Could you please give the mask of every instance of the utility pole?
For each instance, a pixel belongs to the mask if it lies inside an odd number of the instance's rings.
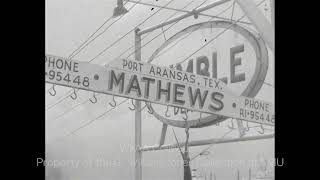
[[[188,141],[189,143],[189,128],[187,122],[187,120],[185,120],[186,122],[185,132],[186,134],[185,151],[183,155],[182,153],[184,164],[184,180],[192,180],[191,170],[190,165],[189,148]]]
[[[190,161],[188,144],[189,140],[189,128],[187,124],[187,120],[184,121],[186,121],[185,130],[186,135],[185,148],[185,152],[182,151],[181,146],[179,142],[175,133],[174,129],[172,129],[173,131],[174,136],[176,141],[178,145],[179,150],[183,160],[184,174],[184,180],[192,180],[193,174],[192,176],[190,165]],[[195,171],[197,170],[193,170],[193,172]]]
[[[135,109],[135,164],[135,179],[133,180],[142,180],[142,152],[140,149],[142,145],[141,126],[142,128],[141,119],[141,101],[136,100],[135,103],[136,108]],[[141,36],[137,33],[141,30],[137,28],[135,31],[135,58],[137,61],[141,61]]]

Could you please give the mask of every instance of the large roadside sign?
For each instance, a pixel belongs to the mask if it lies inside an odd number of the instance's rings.
[[[71,60],[51,55],[45,55],[45,81],[49,83],[64,86],[117,96],[145,101],[153,103],[183,108],[193,111],[196,111],[249,121],[269,125],[274,125],[274,106],[270,103],[250,98],[240,96],[240,97],[233,95],[223,82],[219,80],[177,70],[136,61],[124,60],[114,61],[106,67],[78,61]]]
[[[268,81],[272,83],[273,72],[268,73],[269,66],[273,69],[273,64],[268,62],[270,57],[272,61],[272,56],[269,56],[269,52],[265,43],[258,33],[250,30],[240,24],[234,24],[230,21],[221,21],[216,20],[191,25],[173,35],[155,49],[150,48],[148,52],[140,52],[147,58],[146,62],[168,67],[175,67],[175,69],[222,80],[233,93],[236,96],[240,96],[254,98],[257,96],[261,89],[272,88],[264,86],[264,82]],[[153,116],[164,123],[176,127],[185,128],[185,118],[188,117],[188,124],[192,128],[200,128],[218,124],[229,118],[214,114],[210,114],[187,110],[183,108],[165,106],[156,104],[148,103],[148,107],[154,109]],[[273,102],[273,92],[269,91],[266,93],[259,94],[268,101]],[[242,121],[236,120],[241,132]],[[214,42],[207,44],[207,41],[214,38]],[[151,50],[152,56],[148,55]],[[223,35],[219,34],[224,31]],[[198,47],[202,47],[201,51]],[[193,52],[191,56],[190,52]]]

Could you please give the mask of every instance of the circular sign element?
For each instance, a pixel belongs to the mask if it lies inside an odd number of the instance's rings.
[[[255,97],[261,88],[265,80],[268,68],[268,51],[264,41],[259,36],[252,32],[239,25],[226,21],[209,21],[189,26],[183,30],[175,34],[157,49],[148,60],[148,63],[151,63],[159,53],[163,50],[169,45],[180,38],[186,34],[194,32],[198,30],[205,29],[219,28],[228,29],[240,34],[250,43],[254,50],[256,55],[256,61],[255,70],[251,80],[248,85],[245,89],[241,94],[241,96],[250,97]],[[210,126],[221,122],[229,118],[212,114],[208,116],[192,120],[188,120],[188,126],[191,128],[198,128]],[[177,127],[184,128],[186,124],[184,121],[169,119],[165,117],[154,111],[153,110],[153,115],[159,120],[166,124]],[[148,108],[153,109],[151,104],[147,103]]]

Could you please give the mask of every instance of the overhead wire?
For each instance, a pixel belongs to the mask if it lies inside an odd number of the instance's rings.
[[[216,36],[215,38],[211,39],[208,43],[203,46],[198,50],[188,57],[188,58],[195,54],[196,53],[204,47],[210,43],[214,40],[216,39],[229,29],[233,26],[229,26],[231,27],[226,28],[226,30],[225,30],[221,33]],[[246,16],[244,15],[236,21],[232,23],[232,25],[238,22]],[[261,5],[265,0],[262,0],[257,6]],[[206,2],[207,1],[203,2],[200,6]],[[234,3],[233,5],[230,7],[234,7]],[[224,11],[220,12],[222,13],[226,12]],[[146,45],[149,43],[144,44]],[[160,32],[159,36],[161,34]],[[185,61],[184,59],[183,62]],[[213,19],[212,17],[211,19]],[[144,47],[143,45],[142,47]],[[180,63],[182,63],[181,61]],[[234,9],[233,10],[234,12]]]
[[[73,134],[74,136],[75,132],[76,132],[91,124],[95,121],[101,118],[106,115],[113,110],[126,102],[129,99],[125,99],[118,104],[113,107],[107,111],[106,111],[95,118],[89,121],[76,129],[64,136],[63,135],[62,139],[67,137]],[[139,111],[141,112],[144,108],[141,108]],[[61,138],[57,138],[60,139],[61,139]]]
[[[119,103],[119,104],[114,107],[113,107],[107,111],[106,111],[98,116],[98,117],[95,118],[86,123],[74,130],[72,132],[65,136],[66,137],[72,134],[73,134],[83,128],[91,124],[95,121],[106,115],[108,113],[117,107],[118,107],[127,101],[127,99],[124,100]]]
[[[132,32],[135,31],[135,28],[143,24],[144,23],[156,14],[164,8],[161,8],[159,9],[143,21],[140,23],[134,28],[128,32],[123,36],[119,39],[119,41]],[[88,62],[90,62],[96,59],[100,56],[102,55],[109,49],[114,45],[112,44],[103,50],[97,55],[92,59]],[[175,0],[170,0],[169,2],[165,4],[165,8],[167,6]]]
[[[88,102],[90,100],[87,100],[73,107],[69,110],[56,117],[55,119],[57,119],[63,116],[77,107],[83,104]],[[142,48],[149,44],[150,42],[161,35],[161,33],[159,34],[152,39],[141,47]],[[135,46],[131,46],[131,47],[122,53],[116,58],[113,59],[116,59],[120,57],[124,54],[129,50]],[[180,21],[182,20],[180,20],[176,22],[167,28],[164,32],[168,30],[174,26],[174,25]],[[191,1],[186,5],[181,9],[183,9],[187,7],[195,1],[196,0],[193,0]],[[196,7],[196,9],[198,8],[208,1],[209,0],[206,0],[201,3],[201,4]],[[170,16],[170,17],[165,20],[166,21],[168,20],[177,14],[179,12],[175,12],[175,13]],[[230,8],[229,6],[228,8],[218,14],[219,15],[220,15]],[[148,34],[142,38],[142,40],[151,34],[150,32],[149,34]],[[131,54],[127,56],[127,58],[132,54],[131,52]],[[133,54],[135,52],[134,50]]]
[[[208,14],[205,14],[201,12],[198,12],[197,14],[202,16],[215,18],[223,20],[229,20],[228,18],[220,17]],[[188,13],[189,14],[194,12],[186,10],[181,9],[165,7],[162,8],[175,11],[180,12]],[[130,2],[140,4],[148,6],[159,7],[163,7],[161,6],[160,6],[152,4],[147,3],[137,2],[131,0],[127,2]],[[243,21],[239,21],[239,23],[250,24],[252,24],[244,21]],[[195,11],[196,13],[196,10]]]
[[[245,13],[244,15],[240,17],[240,18],[233,22],[226,28],[216,36],[202,46],[194,52],[188,56],[188,57],[181,61],[176,64],[180,64],[186,61],[191,57],[201,50],[202,49],[208,45],[212,42],[217,39],[223,34],[229,30],[232,26],[242,19],[246,17]],[[266,0],[262,0],[257,6],[258,6],[264,2]]]
[[[236,1],[234,0],[233,4],[232,5],[232,11],[231,18],[230,18],[232,22],[233,19],[235,7]]]
[[[85,46],[80,49],[81,52],[84,48],[85,48],[91,43],[103,34],[114,24],[120,20],[126,15],[124,14],[122,15],[115,21],[111,24],[105,29],[94,38],[88,42]],[[128,11],[132,10],[135,6],[137,4],[133,5],[134,6],[130,7]],[[115,43],[116,45],[117,41],[121,41],[120,40],[119,38]],[[90,62],[93,60],[89,61]],[[142,0],[138,0],[140,1]]]
[[[84,101],[83,102],[76,105],[72,107],[68,110],[64,112],[58,116],[53,120],[55,120],[62,117],[66,114],[73,110],[79,106],[88,102],[89,102],[89,98],[88,100]],[[134,45],[132,46],[131,47],[127,49],[118,56],[115,58],[113,59],[117,59],[119,58],[124,54],[130,50],[134,47]],[[183,9],[187,7],[192,4],[195,0],[191,0],[188,4],[181,8]],[[175,16],[178,12],[176,12],[174,13],[164,21],[164,22]],[[150,33],[148,34],[142,38],[142,40],[146,38],[150,35],[152,34]],[[205,0],[204,2],[208,1],[209,0]],[[98,96],[101,94],[96,95]],[[172,27],[171,25],[170,29]],[[169,29],[168,27],[167,31]],[[203,3],[200,5],[201,6]]]
[[[165,54],[165,53],[169,51],[174,47],[180,42],[188,37],[193,33],[191,32],[187,34],[187,35],[180,39],[176,41],[173,45],[168,48],[163,52],[156,56],[153,60],[154,60],[160,57]],[[221,15],[231,8],[232,6],[231,4],[230,6],[223,10],[219,13],[215,16],[219,16]],[[211,18],[207,21],[210,21],[214,19],[215,18]]]
[[[72,90],[69,90],[65,95],[61,96],[57,102],[56,100],[56,102],[46,106],[46,111],[47,111],[63,101],[64,100],[68,98],[71,93],[72,95]],[[125,15],[121,15],[121,17],[119,18],[106,28],[102,33],[98,34],[94,40],[98,37],[99,37],[116,22],[117,22]],[[135,3],[134,5],[129,8],[129,11],[133,9],[136,5]],[[83,46],[86,47],[91,43],[94,41],[91,41],[85,44],[87,45]],[[80,49],[76,55],[84,49],[83,47],[82,49]],[[69,56],[68,58],[69,60],[71,56]],[[87,40],[88,41],[90,38],[87,39]],[[74,54],[74,56],[72,58],[76,56]],[[98,31],[99,30],[95,31],[98,32]],[[81,43],[84,44],[86,43]],[[91,37],[93,37],[92,35]],[[90,60],[89,62],[91,62]],[[78,90],[77,91],[78,93]]]
[[[69,55],[67,59],[71,59],[77,55],[77,54],[81,52],[81,50],[78,50],[82,47],[86,44],[87,44],[88,41],[106,24],[112,19],[113,19],[113,16],[111,16],[106,20],[104,21],[102,25],[101,25],[84,41]],[[115,20],[112,24],[107,27],[106,29],[110,28],[114,23],[121,19],[123,15],[119,18],[120,19]],[[76,52],[78,51],[78,53],[74,55],[72,55]],[[129,2],[125,2],[124,5],[125,5]],[[48,91],[51,89],[47,90]],[[99,34],[98,36],[100,36]]]
[[[66,136],[65,137],[69,136],[69,135],[73,134],[79,130],[91,124],[98,119],[104,116],[109,112],[122,104],[128,100],[129,99],[125,99],[125,100],[121,102],[121,103],[109,110],[103,113],[97,117],[92,120],[91,120],[87,123],[81,126],[70,133]],[[206,2],[207,0],[203,2],[200,6]],[[86,102],[89,100],[85,101]]]
[[[194,160],[196,158],[211,148],[214,144],[211,145],[203,150],[198,154],[190,159],[190,161]],[[231,129],[222,136],[217,140],[223,140],[225,137],[226,136],[231,133],[234,129]]]
[[[199,156],[200,155],[204,152],[210,149],[214,144],[211,145],[203,150],[200,152],[202,153],[200,153],[191,159],[192,160]],[[223,135],[221,139],[223,139],[227,134],[231,133],[234,129],[230,129],[230,131],[229,131]],[[222,34],[220,32],[216,37],[209,41],[207,44],[212,42],[214,40]],[[256,5],[258,6],[260,5],[266,0],[262,0],[261,2]],[[246,16],[244,15],[235,22],[237,22],[239,20],[244,18]],[[222,33],[229,29],[230,29],[233,24],[229,27],[227,28],[226,29],[226,30],[222,32]],[[195,54],[195,53],[199,51],[198,49],[194,54],[193,52],[191,56]],[[204,47],[202,46],[200,49],[201,49]],[[184,59],[183,61],[185,61]]]
[[[182,20],[180,20],[172,24],[166,29],[164,30],[156,36],[143,45],[142,46],[141,48],[145,47],[147,45],[153,41],[155,39],[162,35],[162,34],[170,29],[179,22]],[[194,9],[197,9],[209,0],[206,0],[203,2]],[[136,51],[132,52],[131,55],[130,53],[128,57],[134,54]],[[212,19],[216,18],[214,17],[212,18],[210,19]]]
[[[190,159],[192,160],[199,156],[204,152],[208,150],[214,146],[216,144],[213,144],[209,146],[203,150],[198,154],[192,158]],[[217,140],[222,140],[225,136],[231,133],[234,129],[231,129],[227,132],[220,138]],[[261,127],[261,125],[257,125],[259,126],[255,126],[249,127],[249,129],[254,128]],[[266,130],[274,132],[274,129],[270,129],[264,128],[264,130]]]
[[[220,36],[230,28],[231,28],[232,25],[243,18],[244,18],[245,15],[239,19],[230,26],[223,31],[223,32],[219,34],[214,38],[210,41],[195,52],[193,53],[185,59],[182,61],[176,64],[178,64],[184,62],[192,56],[203,48],[207,45],[211,43],[212,41],[216,39]],[[173,46],[169,47],[164,53],[160,54],[153,59],[155,59],[161,56],[173,48],[176,44],[180,42],[186,38],[190,35],[191,35],[192,32],[191,31],[188,35],[183,38],[182,38],[176,42]],[[220,15],[225,12],[232,7],[232,11],[231,20],[233,17],[235,5],[235,1],[234,1],[231,6],[226,9],[220,13],[218,14]],[[273,88],[275,87],[273,85],[269,83],[263,82],[264,84]],[[263,0],[257,4],[257,6],[261,5],[265,0]],[[211,20],[214,18],[209,19]]]
[[[92,120],[91,120],[85,124],[76,129],[70,133],[66,136],[63,137],[66,137],[70,135],[73,134],[79,130],[91,124],[98,119],[102,117],[115,108],[119,106],[128,100],[129,99],[126,99],[124,100],[116,106],[105,112]],[[210,40],[207,44],[211,43],[214,40],[222,34],[220,33],[219,35],[214,38]],[[243,16],[233,23],[232,25],[238,21],[244,18],[245,16],[244,14]],[[258,6],[266,0],[262,0],[257,6]],[[231,26],[227,28],[226,29],[223,33],[227,30],[231,28]],[[200,47],[200,49],[204,48],[202,47],[204,46]],[[198,49],[195,53],[199,51]],[[229,133],[233,131],[231,129],[231,131]],[[210,145],[209,149],[211,147]],[[191,55],[192,56],[194,53]]]
[[[55,119],[57,119],[63,116],[77,107],[88,102],[90,100],[87,100],[73,107],[69,110],[56,117]],[[161,35],[161,33],[159,34],[152,39],[141,47],[142,48],[149,44],[150,42]],[[116,59],[123,55],[127,51],[134,47],[135,46],[131,46],[131,47],[122,53],[116,58],[113,59]],[[219,13],[218,14],[217,16],[220,15],[225,12],[232,7],[230,6],[231,7],[227,7],[226,9]],[[177,23],[180,21],[178,21],[176,22],[167,28],[164,32],[165,32],[171,28]],[[201,3],[201,4],[196,7],[196,9],[198,8],[208,1],[209,0],[206,0]],[[190,1],[187,5],[183,7],[183,9],[185,8],[194,2],[194,0]],[[175,13],[165,20],[166,21],[168,20],[177,14],[179,12],[177,12]],[[152,33],[148,33],[147,36],[143,36],[145,37],[141,39],[143,39],[150,35]],[[135,52],[134,50],[134,52],[128,55],[127,58]],[[211,19],[213,19],[212,17]]]
[[[88,62],[90,62],[94,60],[99,56],[103,54],[103,53],[109,49],[116,43],[125,37],[125,36],[134,31],[135,28],[134,28],[119,39],[114,43],[110,45],[110,46],[105,49],[95,57]],[[163,9],[161,7],[159,10],[150,16],[144,21],[138,25],[136,26],[139,26],[149,19],[155,14],[161,10]],[[53,105],[54,107],[57,104],[61,103],[64,99],[68,98],[69,94],[63,98]],[[144,47],[152,41],[161,35],[161,32],[159,35],[155,37],[145,44],[144,44],[142,48]],[[209,0],[205,0],[199,5],[194,9],[196,9],[198,8],[208,1]],[[169,29],[174,25],[179,22],[179,21],[173,24],[168,28],[163,32],[165,32]],[[165,7],[170,4],[173,0],[171,0],[163,7]],[[192,0],[191,2],[187,4],[187,6],[193,2]],[[130,54],[127,58],[132,55],[135,51],[134,52]],[[52,108],[52,107],[49,108],[45,110],[48,110]],[[177,13],[179,12],[176,12],[172,17]],[[133,46],[128,49],[130,49],[135,46]],[[123,52],[120,56],[124,54]],[[71,89],[68,93],[72,91]],[[171,18],[170,16],[169,20]]]
[[[208,45],[224,33],[229,29],[236,23],[240,20],[244,18],[246,16],[244,15],[236,21],[232,21],[232,24],[219,34],[208,42],[203,46],[199,49],[183,60],[183,61],[176,63],[177,65],[172,68],[174,68],[179,64],[185,62],[187,60],[202,49],[203,48]],[[180,39],[172,46],[167,49],[164,53],[160,54],[153,59],[154,60],[158,58],[170,50],[176,45],[180,42],[188,37],[193,33],[191,32],[187,34],[188,35]],[[234,7],[235,4],[233,3],[227,8],[219,13],[217,14],[221,15],[222,14],[232,7]],[[257,7],[261,5],[265,0],[262,0],[256,5]],[[209,21],[213,19],[214,18],[210,18]],[[201,27],[196,28],[198,29]],[[231,10],[234,11],[234,10],[235,9]],[[233,15],[233,12],[232,13]]]
[[[105,21],[104,22],[100,27],[96,29],[94,33],[91,34],[88,38],[69,55],[67,59],[71,59],[75,57],[77,55],[86,47],[91,43],[92,43],[92,41],[88,42],[94,35],[98,33],[100,29],[112,19],[114,18],[111,16]],[[70,91],[69,91],[59,98],[60,100],[56,101],[56,102],[46,106],[46,108],[50,107],[48,108],[50,109],[53,104],[54,107],[57,102],[61,102],[61,98],[66,97],[68,97],[72,91],[71,89]],[[98,37],[99,37],[108,29],[114,24],[120,20],[124,15],[122,15],[107,27],[105,29],[102,33],[98,34],[94,39],[94,40]],[[133,8],[136,5],[133,5],[133,6],[129,8],[129,10]],[[53,88],[51,88],[46,92],[48,92]],[[123,5],[126,5],[127,1],[126,3]],[[73,53],[78,52],[75,54]],[[55,86],[54,84],[53,86]],[[45,109],[47,110],[49,109]],[[82,47],[84,48],[81,48]]]
[[[109,110],[105,112],[96,118],[90,121],[82,126],[71,132],[68,136],[71,134],[73,134],[77,131],[89,125],[96,120],[102,117],[115,108],[127,101],[129,99],[126,99],[120,103],[114,107],[113,107]],[[141,25],[149,19],[154,15],[159,12],[159,11],[163,9],[161,8],[158,10],[146,19],[141,23],[138,25],[136,26],[140,26]],[[124,36],[128,35],[130,33],[136,29],[134,27],[134,29],[130,31],[126,34]],[[169,5],[170,3],[174,1],[175,0],[172,0],[168,2],[165,6]],[[101,55],[104,53],[100,53],[97,55]],[[95,59],[94,57],[93,59],[89,61],[89,62]],[[101,51],[104,52],[105,52],[105,50]],[[122,39],[121,37],[120,40]]]
[[[113,46],[119,42],[125,37],[135,30],[135,28],[134,28],[128,32],[124,35],[118,39],[113,43],[103,50],[97,55],[95,57],[88,61],[89,62],[91,62],[98,58],[98,57],[102,55]],[[160,11],[163,9],[161,8],[159,9],[151,15],[148,17],[143,21],[137,25],[136,26],[136,27],[142,25],[144,23]],[[56,105],[60,103],[64,100],[67,99],[70,94],[68,94],[68,93],[72,91],[71,89],[69,92],[67,92],[68,95],[63,98],[64,99],[59,100],[59,101],[48,108],[47,107],[46,111],[50,109]],[[175,0],[170,0],[169,2],[164,5],[167,6]],[[131,8],[133,8],[136,4],[133,4],[135,5]]]
[[[106,115],[108,113],[117,107],[118,107],[127,101],[127,99],[126,99],[122,101],[118,104],[107,111],[101,114],[95,118],[89,121],[76,129],[72,131],[66,135],[62,137],[57,138],[56,140],[61,140],[73,134],[83,128],[91,124],[95,121]]]
[[[113,59],[117,59],[119,58],[127,52],[135,47],[133,44],[132,46],[127,49],[120,54],[120,55]],[[165,20],[164,19],[163,23],[167,21],[173,17],[177,14],[179,13],[177,12],[176,12],[173,14]],[[187,5],[182,8],[183,9],[187,7],[192,4],[195,0],[191,0],[193,1],[190,1]],[[143,40],[151,35],[151,33],[149,33],[140,40]],[[166,30],[170,29],[169,28],[163,31],[166,32]],[[170,27],[172,27],[171,25]],[[143,48],[142,46],[141,48]]]

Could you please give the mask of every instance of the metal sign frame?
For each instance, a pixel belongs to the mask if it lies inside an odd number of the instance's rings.
[[[137,99],[135,103],[137,107],[135,111],[135,163],[134,180],[142,180],[142,152],[151,150],[147,148],[142,147],[142,140],[141,131],[142,133],[141,111],[138,110],[141,109],[141,102]],[[138,28],[136,28],[135,35],[135,60],[141,61],[141,36],[146,33],[151,32],[160,28],[191,16],[196,15],[197,12],[201,12],[212,8],[219,5],[231,1],[229,0],[220,0],[222,1],[215,2],[205,7],[194,10],[195,14],[187,13],[186,14],[173,19],[167,22],[162,23],[146,29],[142,31]],[[167,124],[163,123],[163,126],[161,132],[161,137],[159,145],[158,145],[151,149],[152,150],[156,149],[161,150],[162,145],[164,144],[167,127]],[[274,134],[270,136],[258,136],[244,139],[246,140],[250,140],[265,139],[274,138]],[[206,142],[202,142],[195,145],[197,146],[201,145],[214,144],[218,142],[216,142],[207,140]],[[231,142],[237,142],[243,140],[243,138],[239,138],[234,141],[228,141]],[[194,142],[189,142],[190,145]],[[272,13],[274,8],[272,7]],[[262,29],[257,29],[260,30]],[[223,143],[225,142],[220,142]]]
[[[201,23],[192,25],[188,27],[177,33],[170,38],[155,51],[149,59],[147,63],[151,63],[158,54],[169,45],[186,34],[191,33],[198,30],[216,28],[229,28],[233,31],[240,34],[245,37],[254,49],[256,56],[256,64],[254,73],[251,80],[246,88],[241,94],[241,96],[249,97],[253,98],[258,93],[262,86],[266,77],[269,62],[268,61],[268,51],[266,46],[263,40],[259,36],[243,27],[239,25],[226,21],[209,21]],[[190,128],[200,128],[213,125],[214,124],[219,123],[229,118],[216,115],[209,115],[209,116],[188,121],[188,124],[190,124]],[[156,118],[164,123],[177,127],[184,128],[185,124],[183,121],[172,120],[165,117],[156,112],[152,113]],[[152,108],[150,104],[147,105]]]

